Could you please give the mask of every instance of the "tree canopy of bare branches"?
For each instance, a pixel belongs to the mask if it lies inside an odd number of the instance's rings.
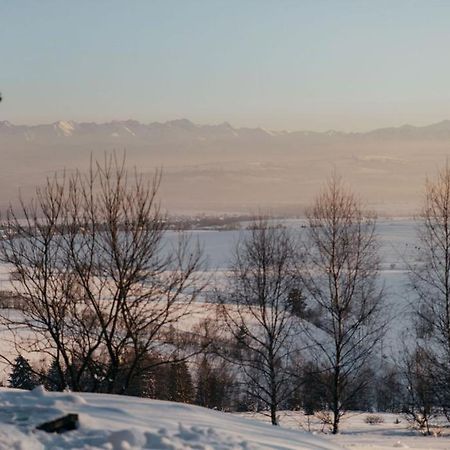
[[[318,369],[316,380],[323,385],[328,405],[333,415],[332,432],[338,433],[340,420],[354,397],[364,388],[368,381],[365,371],[367,364],[384,333],[385,321],[381,316],[383,309],[383,298],[378,276],[379,262],[375,229],[376,221],[372,215],[364,213],[359,201],[343,184],[337,177],[332,177],[307,213],[308,224],[305,243],[305,263],[302,267],[303,284],[308,306],[316,312],[317,320],[314,327],[305,325],[305,333],[314,347],[312,354]]]
[[[20,343],[29,350],[46,353],[54,358],[60,377],[68,387],[76,391],[87,390],[121,393],[125,392],[139,373],[148,369],[152,361],[171,361],[179,350],[170,328],[181,318],[189,313],[189,306],[197,297],[202,287],[197,275],[201,265],[201,252],[183,238],[175,248],[163,248],[163,239],[167,222],[157,199],[161,176],[159,172],[149,181],[139,174],[127,172],[125,162],[114,155],[101,162],[92,162],[90,171],[85,174],[79,172],[49,179],[45,187],[37,190],[35,199],[29,205],[22,202],[19,211],[10,209],[3,224],[6,236],[0,243],[1,259],[12,266],[15,274],[13,284],[18,294],[25,298],[26,305],[20,315],[3,317],[11,329],[25,328],[29,330],[26,340],[22,331]]]
[[[410,280],[414,295],[413,310],[416,320],[417,342],[417,351],[425,358],[428,371],[428,385],[435,387],[434,395],[439,399],[440,405],[449,415],[450,407],[449,371],[450,367],[450,170],[448,163],[443,169],[439,171],[435,179],[428,179],[426,183],[424,205],[419,220],[418,235],[419,241],[415,264],[410,266]]]
[[[227,292],[221,296],[221,315],[225,325],[224,329],[234,340],[235,360],[242,369],[249,393],[270,410],[271,421],[273,425],[278,425],[277,412],[280,406],[292,391],[292,379],[293,366],[299,355],[299,346],[294,342],[299,330],[298,323],[292,312],[291,295],[299,285],[295,265],[295,242],[286,230],[272,225],[268,221],[261,219],[253,223],[248,233],[241,239],[236,248],[232,268],[227,281]]]

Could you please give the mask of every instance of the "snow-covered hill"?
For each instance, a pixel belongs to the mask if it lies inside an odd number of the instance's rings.
[[[366,423],[367,413],[349,413],[342,422],[342,434],[335,436],[329,434],[325,435],[320,432],[323,427],[316,418],[305,418],[301,412],[280,412],[281,427],[274,427],[267,422],[267,417],[247,413],[245,416],[220,412],[190,405],[132,397],[102,394],[81,394],[46,392],[41,386],[31,392],[4,388],[0,388],[0,450],[63,450],[67,449],[102,450],[261,450],[336,450],[341,449],[364,450],[393,450],[400,448],[444,450],[450,448],[450,438],[446,435],[442,437],[422,436],[409,428],[403,415],[379,414],[383,422],[373,426]],[[58,418],[69,413],[79,414],[80,425],[79,429],[61,434],[52,434],[35,430],[36,425]],[[309,427],[317,433],[301,431]]]
[[[340,448],[310,433],[273,427],[262,422],[189,405],[130,397],[100,394],[49,393],[39,386],[32,392],[7,389],[0,390],[0,450],[84,449],[131,450],[135,449],[168,450],[258,450],[262,449],[329,450]],[[60,434],[50,434],[43,431],[36,431],[35,427],[43,422],[57,418],[68,413],[78,413],[80,420],[80,429]]]

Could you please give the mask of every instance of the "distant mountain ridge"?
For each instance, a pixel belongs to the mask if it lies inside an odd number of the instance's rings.
[[[273,136],[284,133],[267,131],[261,128],[234,128],[227,122],[211,125],[198,125],[186,119],[179,119],[162,123],[156,122],[144,124],[134,120],[114,121],[102,123],[91,122],[59,121],[50,124],[28,125],[15,125],[7,121],[0,122],[0,135],[12,137],[21,137],[30,140],[46,137],[85,137],[89,135],[107,138],[134,137],[138,139],[154,136],[159,137],[172,134],[195,134],[208,136],[217,135],[224,137],[235,137],[253,135]]]
[[[227,122],[216,124],[196,124],[187,119],[177,119],[164,122],[153,122],[145,124],[135,120],[123,120],[100,123],[94,122],[81,122],[61,120],[53,123],[33,125],[16,125],[6,120],[0,122],[0,136],[9,137],[21,137],[28,141],[42,138],[61,137],[84,138],[88,136],[110,139],[127,138],[145,139],[151,137],[160,137],[172,135],[196,135],[207,138],[216,136],[232,138],[267,137],[265,138],[282,137],[312,138],[316,137],[329,138],[362,138],[366,137],[414,139],[423,138],[450,138],[450,120],[445,120],[425,126],[415,126],[407,124],[396,127],[379,128],[365,132],[345,132],[333,130],[323,131],[283,131],[270,130],[259,127],[234,127]]]

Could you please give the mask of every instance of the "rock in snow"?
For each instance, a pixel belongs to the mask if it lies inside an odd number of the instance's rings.
[[[47,392],[40,386],[31,392],[4,388],[0,389],[0,450],[82,449],[127,450],[145,449],[160,450],[259,450],[263,449],[286,450],[327,450],[338,449],[335,445],[309,433],[273,427],[264,423],[191,405],[122,396],[101,394],[80,394]],[[70,413],[79,414],[81,428],[59,435],[33,430],[37,425]]]

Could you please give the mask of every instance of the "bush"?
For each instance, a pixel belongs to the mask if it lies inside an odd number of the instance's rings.
[[[372,425],[384,423],[384,419],[382,416],[376,415],[367,415],[365,419],[365,423]]]

